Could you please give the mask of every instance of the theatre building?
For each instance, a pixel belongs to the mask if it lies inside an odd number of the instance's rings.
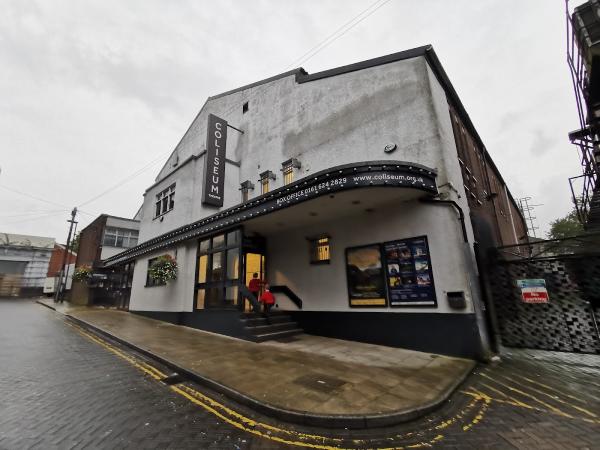
[[[525,223],[501,176],[480,139],[432,48],[426,46],[314,74],[298,69],[209,98],[144,195],[138,245],[105,260],[107,267],[135,263],[129,308],[132,313],[258,342],[299,332],[469,357],[480,357],[489,351],[488,312],[479,266],[487,248],[526,240]],[[270,284],[278,302],[272,324],[249,312],[259,304],[247,287],[254,273]],[[161,285],[149,276],[148,268],[162,255],[171,255],[178,263],[178,278]]]

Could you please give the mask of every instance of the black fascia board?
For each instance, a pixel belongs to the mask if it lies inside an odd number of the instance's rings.
[[[301,73],[297,75],[296,80],[299,84],[336,76],[377,66],[426,55],[427,50],[431,48],[431,44],[419,47],[359,62],[319,72],[313,74]]]
[[[261,195],[245,203],[241,203],[227,209],[175,229],[141,243],[103,261],[105,265],[112,265],[126,262],[153,251],[172,245],[171,241],[177,237],[177,242],[188,240],[196,237],[181,237],[196,229],[200,229],[211,222],[216,221],[237,212],[251,208],[276,197],[284,196],[292,190],[299,189],[308,183],[313,183],[320,179],[326,180],[332,175],[352,170],[360,169],[366,173],[379,166],[383,167],[383,171],[390,170],[385,168],[401,167],[415,173],[424,176],[429,179],[429,186],[414,186],[428,192],[437,193],[437,188],[434,181],[438,170],[416,163],[392,160],[378,160],[345,164],[320,171],[297,180],[290,184]],[[375,184],[370,181],[370,185]],[[364,187],[364,185],[356,187]]]
[[[209,97],[207,101],[209,101],[230,95],[236,93],[249,89],[286,77],[293,75],[299,75],[306,74],[303,68],[297,68],[265,79],[246,85]]]

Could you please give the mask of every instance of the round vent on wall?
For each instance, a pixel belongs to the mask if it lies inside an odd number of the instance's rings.
[[[389,153],[390,153],[397,149],[397,145],[393,143],[388,143],[384,148],[384,152]]]

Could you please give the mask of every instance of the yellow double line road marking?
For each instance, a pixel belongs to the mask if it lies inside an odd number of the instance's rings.
[[[462,410],[451,418],[433,425],[426,429],[373,440],[340,438],[304,433],[293,430],[277,427],[251,419],[184,384],[168,386],[171,390],[236,428],[259,437],[287,445],[324,450],[350,450],[362,446],[378,450],[397,450],[427,448],[431,447],[444,439],[444,435],[438,432],[455,424],[466,417],[470,410],[480,404],[479,409],[471,420],[462,426],[462,431],[467,431],[480,422],[490,403],[490,398],[482,394],[465,393],[473,396],[473,400]],[[135,367],[152,378],[158,381],[165,379],[167,375],[155,367],[143,361],[129,355],[97,336],[72,323],[65,322],[79,333]],[[434,437],[403,446],[383,447],[375,447],[371,446],[377,441],[393,441],[421,436],[429,432],[437,433]],[[348,449],[343,445],[351,445]]]

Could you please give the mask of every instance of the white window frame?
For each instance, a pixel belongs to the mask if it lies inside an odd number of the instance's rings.
[[[154,218],[160,217],[174,209],[174,200],[176,184],[174,183],[166,189],[160,192],[156,195],[156,199],[154,205]]]
[[[113,227],[106,227],[104,231],[104,237],[103,235],[102,245],[105,246],[120,248],[130,248],[136,246],[138,242],[139,234],[138,230],[132,230]]]

